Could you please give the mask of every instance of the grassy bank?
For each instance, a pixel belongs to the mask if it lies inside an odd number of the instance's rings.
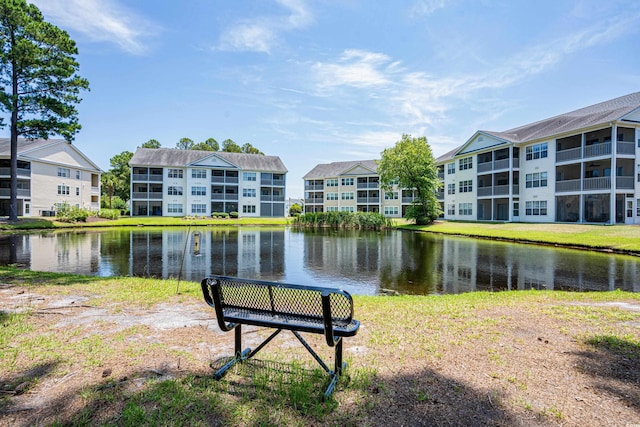
[[[616,291],[603,293],[527,292],[477,293],[441,296],[355,297],[355,317],[363,323],[359,334],[345,341],[345,355],[350,367],[329,402],[320,401],[325,378],[295,339],[280,336],[259,354],[258,360],[233,372],[221,381],[214,381],[209,363],[233,352],[233,333],[221,334],[195,283],[132,278],[100,278],[0,268],[0,424],[7,425],[300,425],[603,425],[614,417],[618,426],[634,422],[640,409],[640,327],[640,295]],[[324,357],[331,355],[321,336],[310,339]],[[266,332],[248,330],[244,338],[251,344]]]
[[[487,223],[436,221],[435,223],[425,226],[417,226],[409,224],[399,224],[398,228],[404,229],[472,237],[499,239],[529,243],[547,244],[580,247],[587,249],[610,250],[623,253],[640,254],[640,226],[617,225],[613,226],[573,224],[509,223]]]
[[[67,228],[123,227],[134,226],[155,226],[159,227],[168,226],[211,225],[211,226],[218,225],[237,226],[242,225],[288,225],[289,218],[223,218],[155,217],[122,217],[115,220],[109,220],[97,218],[89,218],[87,222],[68,223],[44,218],[21,218],[18,222],[0,221],[0,230],[9,231],[14,231],[36,229]]]

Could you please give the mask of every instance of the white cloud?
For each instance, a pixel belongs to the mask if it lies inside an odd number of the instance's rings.
[[[450,1],[451,0],[417,0],[413,6],[410,11],[412,16],[418,16],[429,15],[440,9],[445,8]]]
[[[91,40],[101,42],[109,42],[117,44],[122,50],[134,54],[143,54],[146,50],[146,46],[142,40],[158,31],[153,24],[137,16],[133,13],[112,0],[29,0],[40,9],[45,16],[63,28],[78,31]]]
[[[322,90],[332,87],[345,86],[350,86],[358,88],[363,88],[377,86],[384,86],[390,84],[391,75],[396,72],[397,63],[386,64],[390,62],[390,58],[386,55],[382,54],[353,49],[344,51],[343,55],[338,59],[336,63],[317,63],[312,67],[318,79],[318,84]]]
[[[314,19],[303,1],[299,0],[277,0],[277,2],[289,11],[289,15],[284,16],[266,17],[262,17],[240,21],[232,23],[220,37],[217,49],[228,51],[252,51],[257,52],[270,53],[274,45],[279,41],[279,34],[285,32],[303,28],[310,24]]]

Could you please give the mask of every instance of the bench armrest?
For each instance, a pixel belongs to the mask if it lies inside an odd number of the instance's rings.
[[[326,341],[328,345],[332,347],[336,345],[341,339],[341,337],[336,338],[334,337],[332,320],[331,305],[330,299],[331,291],[323,291],[321,296],[322,300],[323,315],[325,335]]]
[[[201,283],[202,292],[206,303],[214,309],[216,314],[216,319],[221,330],[227,332],[238,326],[238,324],[233,322],[227,323],[224,320],[224,314],[222,308],[219,285],[217,281],[211,282],[210,280],[205,278]]]

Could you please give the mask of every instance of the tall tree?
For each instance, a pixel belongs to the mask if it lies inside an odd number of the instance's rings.
[[[220,151],[226,152],[242,153],[242,148],[235,142],[231,139],[227,139],[222,142],[222,150]]]
[[[207,151],[218,151],[219,149],[219,145],[217,141],[213,138],[208,138],[208,139],[202,142],[195,144],[190,148],[194,150]]]
[[[176,148],[183,150],[187,150],[192,149],[193,145],[194,147],[194,141],[189,138],[183,137],[185,138],[181,138],[176,144]]]
[[[18,137],[33,138],[45,138],[58,134],[71,142],[81,127],[78,121],[76,105],[81,101],[79,94],[82,89],[88,90],[89,82],[77,74],[79,65],[75,58],[78,53],[75,43],[66,32],[45,21],[39,9],[23,0],[0,0],[0,110],[10,114],[10,168],[11,172],[9,218],[13,221],[17,220],[18,207],[17,200],[17,153]]]
[[[154,139],[151,139],[141,145],[141,149],[142,148],[156,149],[161,148],[161,144],[158,140]]]
[[[106,173],[102,175],[103,194],[108,197],[117,196],[126,201],[130,199],[130,194],[131,178],[130,174],[131,170],[129,164],[130,161],[133,156],[133,153],[129,151],[123,151],[123,152],[112,157],[110,160],[111,169]]]
[[[414,200],[407,212],[406,217],[415,220],[417,224],[425,224],[431,222],[437,218],[439,213],[439,205],[435,194],[440,187],[440,181],[437,176],[436,162],[431,149],[425,137],[414,138],[405,134],[402,138],[394,147],[385,149],[381,155],[381,159],[378,163],[378,173],[383,191],[391,191],[393,187],[392,182],[397,180],[399,188],[413,189],[415,194]]]
[[[253,145],[249,143],[245,143],[241,148],[241,149],[243,153],[252,154],[259,154],[264,155],[264,153],[258,149],[252,146]]]

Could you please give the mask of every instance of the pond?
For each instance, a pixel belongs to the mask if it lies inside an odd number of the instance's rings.
[[[153,228],[149,227],[1,235],[0,240],[0,265],[13,265],[38,271],[65,272],[101,276],[139,276],[199,281],[208,274],[217,274],[312,285],[339,287],[355,294],[426,294],[535,289],[590,291],[622,290],[640,292],[640,258],[627,256],[549,247],[499,242],[404,231],[365,232],[349,230],[301,231],[286,227],[203,227]]]

